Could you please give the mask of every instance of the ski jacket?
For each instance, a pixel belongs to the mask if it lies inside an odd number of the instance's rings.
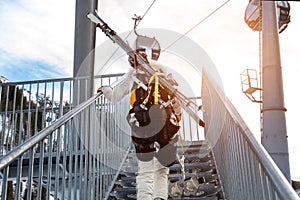
[[[163,109],[161,105],[154,103],[154,96],[149,94],[153,94],[154,83],[152,83],[152,91],[145,91],[142,87],[137,88],[137,86],[134,82],[134,76],[136,77],[150,87],[148,84],[148,80],[144,80],[143,73],[138,72],[134,69],[130,69],[130,71],[121,77],[119,83],[113,88],[106,86],[102,86],[102,92],[108,100],[114,103],[119,102],[122,98],[131,93],[130,103],[132,108],[130,110],[128,114],[127,119],[132,128],[132,141],[134,145],[138,159],[142,161],[150,161],[155,155],[164,166],[171,164],[171,161],[176,161],[176,153],[172,157],[172,152],[177,152],[174,148],[178,139],[177,133],[180,127],[178,123],[179,123],[181,116],[181,108],[178,103],[174,101]],[[168,94],[159,87],[159,93],[160,99],[166,102],[170,100],[170,95]],[[155,65],[156,69],[162,69],[162,67]],[[147,103],[144,102],[147,97]]]

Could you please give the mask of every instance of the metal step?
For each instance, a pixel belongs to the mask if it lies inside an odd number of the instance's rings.
[[[192,199],[211,200],[215,200],[219,199],[215,196],[220,190],[220,188],[211,186],[204,186],[199,188],[199,191],[197,191],[198,194],[194,193],[197,195],[182,196],[175,198],[173,197],[169,197],[169,199]],[[136,199],[136,189],[134,188],[117,188],[116,190],[111,193],[111,197],[114,197],[120,200],[125,200]]]
[[[201,173],[197,173],[196,175],[199,183],[210,183],[215,182],[218,178],[216,174],[211,174],[211,172],[205,173],[199,172]],[[130,176],[132,177],[123,177],[118,180],[117,180],[115,184],[121,187],[127,188],[130,187],[136,187],[136,177],[134,176]],[[180,180],[181,179],[181,175],[179,174],[170,174],[169,177],[169,181],[172,182],[176,182]],[[185,174],[186,178],[186,180],[191,178],[191,177],[196,174],[186,173],[188,174]]]
[[[221,190],[215,168],[211,151],[208,144],[204,141],[197,142],[184,142],[185,162],[185,181],[182,180],[181,167],[178,161],[170,167],[169,184],[169,191],[172,189],[171,186],[180,183],[181,193],[177,194],[177,197],[169,193],[169,199],[189,199],[193,200],[199,199],[216,200],[221,198]],[[114,191],[111,192],[112,199],[136,199],[136,190],[137,162],[134,147],[130,152],[121,170],[118,178],[115,183]],[[182,153],[182,147],[178,146],[177,150],[180,157]]]
[[[214,169],[214,165],[209,161],[205,162],[197,163],[185,163],[185,169],[186,171],[191,173],[195,171],[198,172],[205,172]],[[138,169],[139,168],[135,165],[136,166],[131,165],[131,163],[125,163],[122,168],[121,171],[125,172],[133,173],[137,171]],[[181,169],[181,165],[179,164],[175,164],[168,168],[170,169],[170,173],[174,173],[179,172],[180,174]]]

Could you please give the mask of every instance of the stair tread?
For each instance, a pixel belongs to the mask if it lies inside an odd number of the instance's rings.
[[[136,177],[134,176],[130,177],[123,177],[120,179],[116,181],[116,185],[117,185],[128,188],[129,187],[136,187]],[[195,176],[197,176],[199,183],[207,183],[211,182],[216,181],[218,177],[217,176],[216,174],[198,174]],[[180,180],[181,178],[181,174],[171,174],[169,177],[170,182],[175,182]],[[195,174],[193,174],[190,173],[185,175],[186,179],[192,178],[191,177]]]
[[[187,193],[180,197],[172,198],[174,199],[178,198],[179,199],[183,199],[181,198],[186,197],[186,199],[193,199],[203,197],[210,197],[217,194],[220,190],[221,189],[213,184],[202,184],[204,185],[200,185],[198,190],[197,193],[194,194],[190,193],[187,197]],[[118,188],[111,193],[111,196],[113,196],[120,199],[136,199],[136,188],[132,187],[128,188]]]
[[[186,179],[182,187],[186,187],[188,182],[193,176],[199,184],[198,188],[194,188],[194,191],[190,191],[186,188],[182,188],[183,193],[181,197],[176,197],[171,198],[169,195],[169,199],[175,199],[192,200],[200,199],[205,200],[217,200],[219,193],[221,189],[218,185],[219,183],[217,174],[215,174],[215,168],[212,155],[211,157],[211,149],[206,141],[197,141],[195,142],[184,142],[185,162],[185,175]],[[111,196],[120,199],[136,199],[136,179],[138,167],[137,166],[137,160],[134,147],[133,147],[128,156],[120,172],[120,176],[115,183],[115,190],[111,192]],[[181,165],[177,162],[168,168],[170,169],[169,179],[171,186],[175,182],[180,181],[182,176],[181,173]],[[182,156],[182,150],[180,145],[177,148],[178,155]]]

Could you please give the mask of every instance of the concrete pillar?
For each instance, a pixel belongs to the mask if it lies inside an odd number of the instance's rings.
[[[74,54],[74,58],[73,75],[75,77],[88,77],[88,81],[86,83],[82,82],[79,84],[75,83],[74,86],[73,103],[76,105],[82,102],[86,99],[92,96],[94,91],[94,55],[96,28],[94,24],[90,22],[90,20],[86,17],[87,13],[92,12],[96,9],[98,4],[98,0],[76,0],[75,28]]]

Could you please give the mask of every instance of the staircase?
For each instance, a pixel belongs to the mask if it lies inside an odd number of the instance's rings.
[[[97,200],[136,199],[135,179],[137,174],[137,163],[134,150],[131,146],[130,128],[125,120],[128,112],[128,99],[124,99],[118,104],[111,104],[102,96],[98,94],[90,98],[78,105],[72,101],[73,86],[85,86],[86,79],[65,79],[43,80],[27,82],[0,83],[0,116],[1,120],[0,139],[0,199],[52,199]],[[230,102],[211,81],[210,75],[204,74],[205,80],[202,85],[202,101],[206,125],[204,129],[205,141],[201,141],[202,137],[197,124],[188,116],[183,116],[182,125],[180,131],[184,141],[195,141],[193,142],[184,142],[186,179],[182,181],[180,163],[175,163],[170,169],[169,199],[271,199],[299,199],[298,195],[287,181],[265,150],[257,141],[239,114]],[[114,82],[120,75],[99,77],[103,85]],[[36,102],[30,94],[39,94]],[[178,147],[178,155],[182,154],[181,147]]]
[[[185,162],[185,181],[182,180],[181,169],[179,162],[177,162],[168,169],[170,169],[169,182],[169,199],[194,199],[213,200],[222,199],[222,191],[214,163],[213,155],[209,146],[205,141],[199,141],[195,142],[184,142]],[[113,190],[110,194],[110,199],[127,200],[136,199],[136,187],[137,165],[137,160],[135,154],[134,148],[132,148],[123,165]],[[182,152],[181,146],[178,146],[178,153],[181,158]]]

